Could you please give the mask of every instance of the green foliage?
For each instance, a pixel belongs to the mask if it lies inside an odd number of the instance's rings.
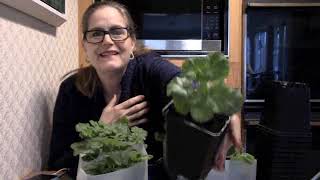
[[[80,137],[83,139],[82,141],[73,143],[71,146],[74,155],[81,155],[83,161],[88,162],[83,166],[84,171],[88,174],[95,175],[116,171],[116,170],[129,167],[136,163],[152,158],[152,156],[143,154],[135,149],[134,146],[140,144],[144,144],[144,141],[147,135],[146,131],[140,128],[136,127],[129,128],[127,118],[123,118],[117,123],[110,124],[106,124],[94,121],[91,120],[89,123],[78,123],[76,126],[76,131],[79,132]]]
[[[213,118],[214,114],[221,114],[230,115],[239,111],[240,111],[243,101],[240,91],[230,88],[225,85],[224,80],[227,76],[229,72],[229,68],[228,61],[222,53],[217,52],[208,55],[207,57],[201,57],[193,58],[185,62],[182,67],[182,72],[180,76],[171,80],[167,87],[167,95],[172,97],[176,111],[184,115],[190,113],[195,122],[204,123]]]
[[[252,164],[253,163],[255,159],[254,156],[248,153],[242,153],[238,151],[235,151],[232,155],[231,153],[230,159],[233,160],[237,160],[242,161],[248,164]]]

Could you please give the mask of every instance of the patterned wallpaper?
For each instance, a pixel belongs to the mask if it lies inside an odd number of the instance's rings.
[[[32,17],[0,3],[0,93],[0,180],[15,180],[31,171],[37,171],[45,166],[47,159],[49,142],[51,131],[51,119],[53,107],[56,95],[62,75],[78,66],[78,0],[67,0],[66,5],[67,21],[59,27],[52,27]]]

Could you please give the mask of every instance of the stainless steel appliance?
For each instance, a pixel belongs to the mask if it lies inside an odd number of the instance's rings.
[[[301,82],[306,83],[311,87],[311,94],[313,101],[320,101],[320,84],[317,82],[320,77],[317,66],[319,59],[320,43],[320,0],[248,0],[247,4],[245,20],[245,50],[245,72],[244,76],[247,99],[249,101],[263,101],[263,83],[266,81],[275,80]]]
[[[227,55],[228,39],[228,0],[116,0],[119,2],[127,6],[137,26],[137,38],[139,42],[159,52],[163,55],[193,55],[206,54],[210,51],[224,51]]]
[[[244,90],[246,98],[245,110],[247,114],[250,114],[252,119],[259,119],[263,105],[267,82],[268,83],[275,80],[280,81],[298,82],[305,83],[310,87],[310,97],[312,105],[313,119],[320,119],[320,113],[320,85],[319,81],[320,77],[319,68],[320,36],[320,0],[247,0],[244,19],[244,72],[243,76],[244,82]]]

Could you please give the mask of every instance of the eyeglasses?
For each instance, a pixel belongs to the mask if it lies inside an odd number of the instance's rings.
[[[106,34],[109,34],[110,38],[114,41],[122,41],[128,38],[129,36],[129,29],[127,28],[111,28],[111,29],[107,31],[103,30],[93,30],[87,31],[84,33],[84,37],[87,42],[90,43],[97,44],[95,43],[100,43],[103,41]]]

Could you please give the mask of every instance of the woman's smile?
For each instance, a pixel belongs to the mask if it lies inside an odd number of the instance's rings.
[[[104,58],[116,55],[120,54],[118,53],[120,52],[113,50],[108,50],[106,51],[102,51],[104,52],[99,53],[99,57]]]

